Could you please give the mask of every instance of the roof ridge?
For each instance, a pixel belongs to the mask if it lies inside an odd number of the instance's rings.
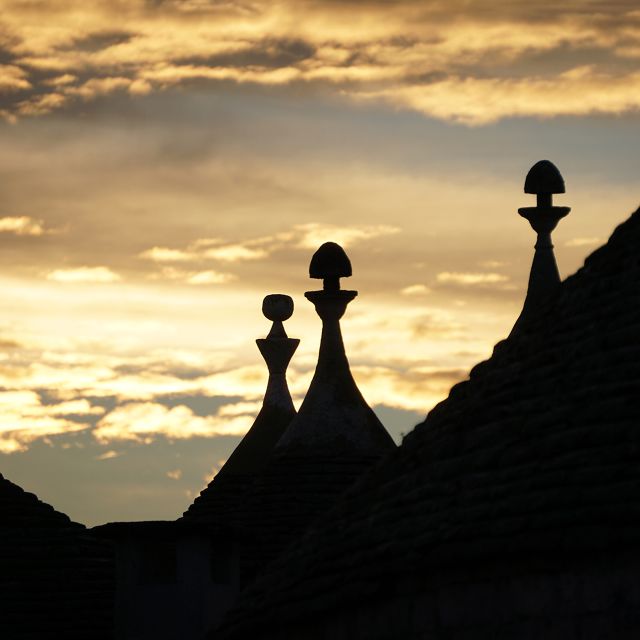
[[[53,525],[61,527],[79,528],[86,529],[85,525],[74,521],[66,514],[57,510],[51,505],[43,501],[35,494],[26,490],[7,479],[4,475],[0,473],[0,501],[1,505],[0,512],[2,526],[17,527],[28,524],[28,527]]]
[[[490,357],[476,364],[470,369],[468,378],[459,382],[452,386],[447,397],[433,407],[422,422],[418,423],[412,431],[406,435],[401,446],[411,441],[424,426],[430,416],[439,414],[448,404],[450,400],[463,394],[479,375],[494,363],[502,361],[513,346],[529,340],[529,336],[537,333],[541,326],[549,323],[555,307],[562,304],[565,297],[587,277],[592,277],[594,271],[605,266],[611,252],[622,244],[634,244],[629,237],[629,233],[640,233],[640,206],[625,220],[616,226],[606,242],[592,252],[586,257],[582,266],[563,280],[555,294],[540,306],[537,313],[530,316],[522,323],[519,332],[497,342]]]

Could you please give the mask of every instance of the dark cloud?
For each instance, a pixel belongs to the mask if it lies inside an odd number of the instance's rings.
[[[414,337],[419,339],[430,338],[460,338],[466,334],[466,328],[454,321],[447,321],[437,317],[429,313],[425,313],[412,322],[412,332]]]
[[[65,49],[88,53],[94,53],[112,46],[125,43],[132,39],[136,34],[132,32],[124,30],[109,30],[90,33],[74,40],[61,48]]]
[[[243,399],[238,396],[210,396],[194,394],[189,395],[185,394],[172,394],[170,395],[159,395],[154,397],[154,401],[165,406],[170,408],[180,405],[184,405],[190,408],[195,415],[204,417],[215,414],[218,410],[225,405],[239,402]]]
[[[316,51],[316,47],[312,44],[303,40],[289,39],[279,39],[265,38],[239,51],[222,54],[202,56],[193,56],[176,59],[176,63],[184,65],[194,64],[215,67],[250,67],[257,66],[271,68],[285,67],[296,64],[312,57]]]

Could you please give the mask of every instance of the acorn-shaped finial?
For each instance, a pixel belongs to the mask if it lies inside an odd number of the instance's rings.
[[[287,334],[282,323],[286,320],[291,317],[294,309],[293,299],[289,296],[284,294],[270,294],[264,298],[262,306],[262,312],[265,317],[273,322],[272,327],[267,338],[286,338]]]
[[[560,219],[567,215],[571,211],[569,207],[553,206],[553,194],[565,193],[565,183],[557,167],[548,160],[541,160],[533,165],[526,176],[524,189],[525,193],[536,194],[536,207],[523,207],[518,209],[519,214],[528,220],[537,233],[543,232],[550,233],[555,227]]]
[[[524,192],[538,195],[538,206],[551,206],[552,202],[552,194],[556,194],[565,193],[565,184],[563,178],[558,169],[553,163],[548,160],[541,160],[532,166],[527,175],[525,181]]]
[[[310,278],[323,279],[323,287],[325,290],[336,291],[340,289],[339,278],[352,276],[352,269],[350,261],[346,253],[342,247],[336,243],[332,242],[325,242],[314,254],[311,260],[309,270]]]

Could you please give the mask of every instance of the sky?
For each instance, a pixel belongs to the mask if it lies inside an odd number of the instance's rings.
[[[491,1],[450,0],[245,2],[230,0],[0,0],[0,473],[88,526],[115,520],[172,519],[179,516],[225,461],[258,413],[268,374],[254,341],[268,333],[270,323],[260,314],[263,296],[284,292],[294,298],[295,310],[285,329],[302,341],[288,372],[295,405],[300,406],[317,360],[321,323],[303,294],[322,285],[307,278],[310,255],[325,241],[341,242],[351,259],[354,275],[342,285],[360,292],[341,322],[353,374],[363,394],[398,443],[510,331],[522,306],[536,236],[516,208],[535,204],[522,190],[527,169],[541,158],[553,161],[563,174],[568,191],[555,201],[573,208],[553,235],[561,277],[571,274],[640,203],[640,8],[635,0]]]

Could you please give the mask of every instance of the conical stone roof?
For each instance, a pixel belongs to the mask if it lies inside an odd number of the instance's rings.
[[[256,477],[263,469],[270,457],[276,444],[296,414],[286,379],[287,367],[299,343],[298,339],[289,338],[284,329],[282,322],[290,317],[293,311],[293,300],[289,297],[278,293],[266,297],[263,304],[263,312],[274,324],[267,338],[255,340],[269,368],[269,378],[261,409],[252,426],[215,477],[190,506],[182,517],[203,522],[219,522],[231,527],[242,526],[246,518],[245,512],[247,507],[245,497]]]
[[[607,244],[593,253],[579,271],[561,284],[556,296],[519,327],[519,332],[496,346],[491,360],[478,364],[404,441],[401,447],[352,488],[296,545],[289,547],[243,595],[218,638],[477,637],[632,638],[640,634],[640,550],[640,209],[615,230]]]
[[[304,294],[314,304],[323,323],[321,343],[316,371],[298,414],[287,428],[264,469],[254,480],[245,500],[246,528],[254,537],[254,542],[245,554],[243,571],[247,581],[292,542],[350,486],[383,457],[395,449],[395,444],[362,396],[351,374],[342,339],[339,321],[349,303],[358,292],[340,290],[338,279],[351,271],[346,253],[337,245],[327,242],[312,259],[312,277],[325,277],[325,289]]]
[[[10,639],[39,639],[46,640],[62,638],[73,640],[107,639],[113,636],[114,575],[112,552],[109,545],[93,538],[82,525],[71,521],[68,517],[0,475],[0,637]]]

